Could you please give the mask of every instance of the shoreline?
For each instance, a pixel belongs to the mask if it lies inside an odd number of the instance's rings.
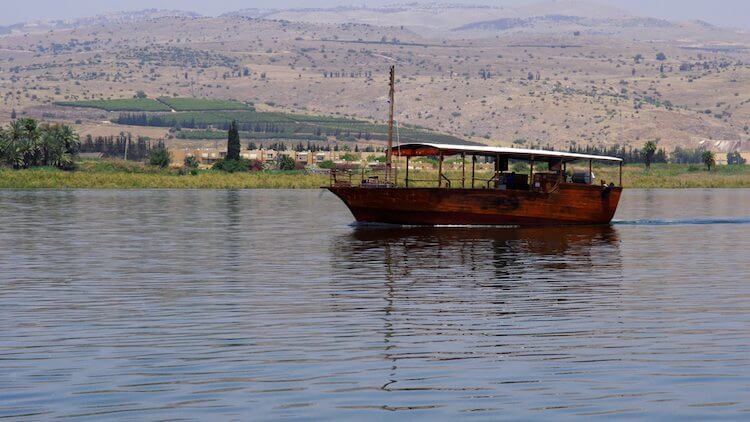
[[[0,189],[203,189],[316,189],[329,185],[330,179],[327,174],[315,174],[302,171],[266,171],[246,173],[226,173],[215,171],[201,171],[194,175],[180,175],[166,170],[148,169],[144,170],[126,169],[106,170],[86,169],[67,172],[48,168],[23,170],[0,169]],[[649,188],[672,189],[701,188],[750,188],[750,166],[721,166],[710,173],[695,165],[677,165],[671,164],[654,166],[649,172],[641,166],[625,166],[623,173],[623,184],[626,189],[645,189]],[[617,184],[618,170],[613,167],[593,168],[598,180],[613,181]]]

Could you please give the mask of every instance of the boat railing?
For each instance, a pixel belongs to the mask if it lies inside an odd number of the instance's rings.
[[[439,187],[443,187],[441,186],[443,182],[444,181],[446,189],[447,188],[451,188],[451,179],[450,179],[444,174],[440,174],[441,180],[440,184],[439,182]]]
[[[494,182],[499,182],[501,174],[502,173],[495,173],[491,178],[486,180],[487,189],[490,189],[491,187],[490,185]]]
[[[345,169],[330,169],[330,186],[335,187],[349,187],[353,185],[353,174],[351,170]]]
[[[385,171],[380,171],[362,167],[363,168],[353,168],[349,169],[335,168],[330,170],[330,185],[334,187],[349,187],[353,186],[368,187],[396,187],[395,183],[386,179],[385,175]]]
[[[452,178],[445,173],[440,174],[434,178],[419,178],[412,175],[396,174],[387,179],[384,169],[366,167],[336,168],[330,170],[330,187],[364,187],[368,188],[397,187],[425,187],[477,189],[524,190],[546,193],[558,192],[562,184],[582,184],[573,181],[562,172],[539,172],[532,175],[513,172],[496,172],[488,178],[481,178],[477,177],[468,179],[462,177]]]

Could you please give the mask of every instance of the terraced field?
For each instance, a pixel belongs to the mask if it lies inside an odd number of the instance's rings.
[[[149,112],[170,111],[171,109],[165,104],[156,100],[147,98],[132,98],[130,99],[96,100],[84,101],[76,101],[56,102],[55,105],[72,107],[93,108],[112,112],[123,111],[140,111]]]
[[[312,115],[291,114],[272,112],[259,112],[252,110],[244,111],[199,111],[164,113],[143,112],[139,113],[123,113],[112,120],[118,124],[136,126],[175,128],[179,129],[178,137],[182,139],[220,139],[226,136],[225,132],[232,121],[237,121],[240,130],[246,133],[248,139],[288,139],[318,141],[330,138],[341,141],[383,141],[387,139],[388,126],[384,124],[379,124],[357,119]],[[458,144],[471,143],[457,137],[414,126],[403,126],[397,129],[396,138],[402,142],[413,142],[417,141]]]
[[[92,108],[113,112],[122,111],[141,112],[182,111],[212,111],[253,110],[249,105],[235,101],[227,100],[200,98],[174,98],[162,97],[157,99],[147,98],[116,99],[104,100],[74,101],[55,102],[55,104],[61,106]]]
[[[246,104],[235,101],[215,99],[197,98],[174,98],[162,97],[157,100],[165,104],[172,109],[176,111],[199,111],[222,110],[252,110],[252,108]]]

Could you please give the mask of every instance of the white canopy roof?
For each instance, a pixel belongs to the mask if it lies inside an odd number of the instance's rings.
[[[555,159],[559,159],[565,162],[580,160],[590,160],[622,162],[621,158],[605,156],[541,150],[501,147],[458,145],[427,143],[410,143],[392,147],[392,153],[396,156],[436,156],[441,154],[446,155],[455,155],[463,153],[472,155],[495,156],[501,156],[511,158],[527,160],[548,161]]]

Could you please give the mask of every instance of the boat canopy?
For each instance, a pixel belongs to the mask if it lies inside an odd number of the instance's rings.
[[[515,159],[541,161],[555,161],[570,162],[578,160],[594,160],[601,161],[622,162],[622,158],[574,153],[528,149],[501,147],[458,145],[426,143],[409,143],[392,147],[392,154],[395,156],[412,157],[427,156],[437,156],[441,155],[446,156],[463,154],[485,156],[500,156]]]

